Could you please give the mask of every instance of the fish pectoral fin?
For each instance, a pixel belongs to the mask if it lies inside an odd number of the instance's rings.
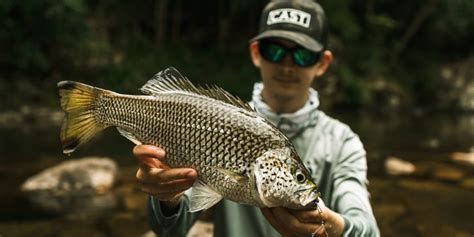
[[[238,183],[244,184],[248,182],[248,177],[232,171],[217,167],[211,167],[214,169],[230,178],[232,180]]]
[[[192,189],[192,193],[191,195],[189,211],[192,212],[196,212],[198,211],[207,209],[213,206],[217,203],[222,199],[222,195],[217,192],[208,185],[199,179],[198,180],[193,186]]]
[[[135,135],[128,131],[119,127],[117,127],[117,129],[121,135],[133,142],[133,143],[137,145],[141,145],[142,143],[142,142],[138,140],[135,136]]]

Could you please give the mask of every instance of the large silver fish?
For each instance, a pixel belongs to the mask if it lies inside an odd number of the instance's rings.
[[[74,151],[78,146],[87,141],[98,132],[110,126],[116,126],[121,134],[136,144],[153,144],[166,150],[166,162],[173,167],[190,167],[196,169],[200,179],[193,185],[189,211],[196,211],[209,208],[224,198],[237,202],[262,207],[273,207],[280,206],[295,209],[310,209],[316,207],[319,195],[316,184],[312,181],[309,174],[289,140],[274,126],[262,118],[246,103],[220,88],[216,87],[203,88],[195,86],[174,68],[169,68],[157,74],[140,89],[145,95],[124,95],[71,81],[62,81],[58,83],[62,109],[66,112],[61,132],[64,153],[68,154]]]

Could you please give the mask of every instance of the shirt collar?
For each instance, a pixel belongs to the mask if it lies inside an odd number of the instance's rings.
[[[317,111],[319,104],[319,100],[317,91],[312,88],[309,89],[309,97],[307,101],[303,107],[293,113],[276,113],[262,100],[261,94],[263,87],[263,83],[259,82],[255,83],[253,91],[251,104],[259,114],[269,121],[274,125],[279,128],[282,132],[290,138],[294,137],[300,134],[304,129],[315,125],[317,121]]]

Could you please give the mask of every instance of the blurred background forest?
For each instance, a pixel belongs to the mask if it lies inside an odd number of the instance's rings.
[[[247,41],[257,33],[260,12],[266,2],[262,0],[217,1],[149,0],[136,1],[110,0],[1,0],[0,5],[0,90],[3,98],[0,110],[10,110],[24,105],[57,106],[56,83],[60,80],[78,80],[126,93],[138,93],[137,89],[155,73],[169,66],[174,66],[189,78],[198,83],[215,83],[245,99],[249,98],[252,85],[259,78],[248,57]],[[416,0],[410,1],[378,0],[351,1],[341,0],[320,0],[321,4],[326,11],[330,24],[330,49],[334,52],[336,60],[324,79],[318,81],[316,86],[323,98],[323,108],[339,107],[391,109],[406,108],[418,108],[465,111],[472,111],[474,107],[474,46],[474,0]]]
[[[146,197],[136,184],[137,163],[131,154],[132,144],[112,129],[104,132],[93,142],[86,144],[68,160],[62,153],[59,134],[63,114],[60,110],[56,85],[59,80],[75,80],[123,93],[139,94],[138,88],[157,72],[169,66],[175,67],[194,82],[216,84],[244,99],[250,99],[253,83],[259,80],[258,70],[252,66],[248,53],[248,40],[257,34],[260,13],[267,0],[207,0],[203,1],[165,0],[0,0],[0,176],[0,236],[140,236],[147,231]],[[369,187],[374,213],[383,236],[431,237],[444,236],[473,237],[474,211],[474,116],[474,0],[414,0],[408,1],[386,0],[320,0],[329,20],[330,28],[329,46],[336,58],[327,74],[315,82],[325,112],[346,123],[359,135],[367,151]],[[30,177],[62,162],[79,160],[87,156],[108,157],[119,164],[116,185],[106,195],[97,195],[105,201],[94,205],[96,196],[91,199],[72,195],[72,200],[59,198],[60,213],[50,213],[34,205],[30,200],[42,200],[36,195],[21,193],[20,186]],[[46,195],[45,201],[58,201]]]

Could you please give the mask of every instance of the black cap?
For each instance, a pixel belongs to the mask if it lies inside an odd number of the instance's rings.
[[[283,38],[294,42],[312,51],[318,52],[326,48],[327,45],[328,31],[327,19],[323,10],[319,4],[312,0],[275,0],[268,3],[263,10],[260,21],[259,34],[250,40],[250,42],[267,38]]]

